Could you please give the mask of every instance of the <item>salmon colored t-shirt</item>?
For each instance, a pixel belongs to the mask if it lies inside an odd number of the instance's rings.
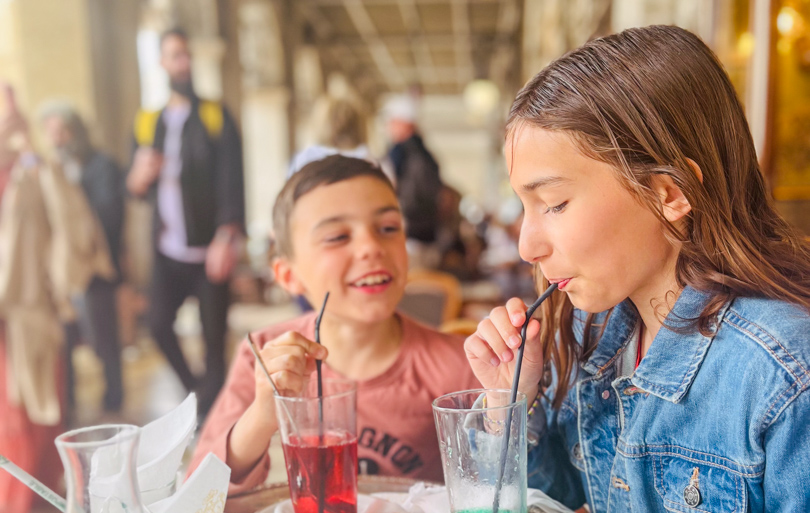
[[[439,482],[443,481],[442,468],[431,403],[437,397],[447,393],[480,387],[464,355],[462,337],[438,333],[400,314],[403,334],[399,357],[386,371],[374,378],[357,383],[357,429],[359,468],[361,473],[406,477]],[[254,399],[254,357],[246,341],[241,343],[225,385],[207,419],[189,469],[189,475],[211,451],[225,462],[228,438],[234,425]],[[315,314],[311,313],[288,322],[267,328],[253,335],[259,347],[288,331],[297,332],[310,340],[314,339]],[[265,480],[270,468],[270,455],[265,455],[251,472],[238,483],[231,482],[230,494],[251,489]],[[327,359],[323,375],[338,377],[338,373],[329,368]]]

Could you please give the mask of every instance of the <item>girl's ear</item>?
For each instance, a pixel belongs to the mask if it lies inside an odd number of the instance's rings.
[[[687,215],[691,212],[691,205],[681,189],[676,185],[671,176],[662,174],[655,177],[653,186],[660,199],[664,216],[670,223],[675,223]],[[698,176],[702,179],[702,174]]]
[[[303,295],[307,292],[303,284],[298,278],[288,257],[276,257],[272,263],[272,270],[276,280],[286,291],[292,295]]]
[[[701,184],[703,183],[704,179],[702,171],[700,167],[695,161],[690,158],[686,159],[690,166],[697,177]]]

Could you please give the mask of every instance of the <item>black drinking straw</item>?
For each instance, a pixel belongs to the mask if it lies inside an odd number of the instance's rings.
[[[558,287],[557,283],[552,283],[526,311],[526,317],[521,330],[521,341],[516,358],[515,368],[511,390],[510,404],[515,404],[517,396],[517,391],[521,369],[528,325],[533,315],[537,309]],[[512,416],[511,412],[506,416],[504,429],[505,428],[500,460],[499,470],[496,485],[493,506],[493,513],[497,513],[499,508],[499,501],[505,469],[508,450],[511,427]]]
[[[317,383],[318,409],[319,422],[318,425],[318,434],[319,448],[325,447],[324,430],[323,401],[322,362],[319,358],[316,362]],[[320,482],[318,498],[318,509],[319,513],[323,513],[325,506],[325,468],[326,464],[325,459],[325,455],[323,451],[319,451],[319,478]],[[329,295],[327,291],[322,306],[316,319],[315,328],[315,342],[321,345],[320,334],[320,325]]]
[[[322,370],[322,362],[320,359],[316,361],[317,383],[317,393],[319,402],[318,406],[319,414],[319,434],[321,438],[323,435],[323,393]],[[323,315],[329,296],[329,292],[327,292],[324,299],[323,303],[315,323],[315,342],[321,345],[320,336],[320,326]]]

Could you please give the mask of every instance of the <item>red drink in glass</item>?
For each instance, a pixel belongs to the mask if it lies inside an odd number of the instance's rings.
[[[357,439],[353,434],[330,431],[323,435],[291,435],[283,445],[292,503],[296,513],[357,513]]]

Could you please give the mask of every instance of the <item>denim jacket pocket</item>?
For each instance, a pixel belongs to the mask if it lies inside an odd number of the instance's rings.
[[[657,455],[653,457],[654,482],[655,488],[662,500],[666,510],[675,512],[742,513],[747,511],[747,490],[744,478],[737,473],[717,465],[697,462],[697,461],[676,456],[664,455]]]

